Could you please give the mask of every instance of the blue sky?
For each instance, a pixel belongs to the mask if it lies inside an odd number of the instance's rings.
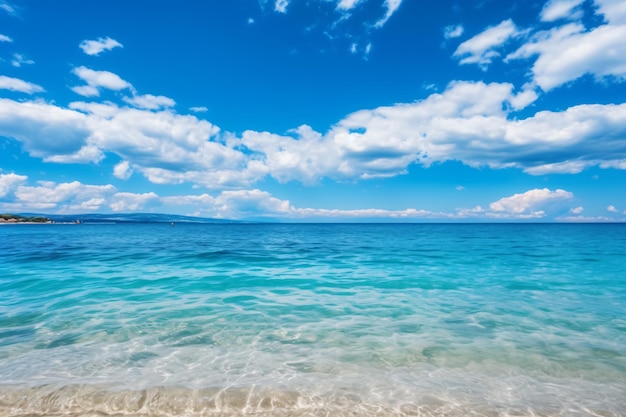
[[[626,221],[626,3],[619,0],[554,0],[543,2],[374,0],[84,1],[0,0],[0,212],[75,213],[158,212],[222,218],[291,221]]]

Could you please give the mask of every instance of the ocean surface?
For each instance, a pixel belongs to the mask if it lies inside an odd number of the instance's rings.
[[[177,223],[174,228],[167,224],[0,225],[0,416],[604,416],[626,416],[626,225],[590,224],[424,224],[404,225],[187,224]]]

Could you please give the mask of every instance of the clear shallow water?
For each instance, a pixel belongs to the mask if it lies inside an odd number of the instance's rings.
[[[127,415],[388,416],[419,415],[448,416],[485,415],[626,416],[626,225],[231,225],[150,224],[86,225],[15,225],[0,228],[0,415]]]

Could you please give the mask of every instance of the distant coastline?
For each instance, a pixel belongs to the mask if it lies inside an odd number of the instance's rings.
[[[140,223],[179,223],[220,224],[243,223],[235,220],[207,218],[188,216],[167,214],[147,213],[124,213],[102,214],[98,213],[84,214],[51,214],[29,213],[21,213],[17,214],[0,214],[0,225],[3,224],[117,224]]]
[[[49,224],[54,223],[52,220],[46,217],[41,217],[37,216],[35,217],[15,215],[13,214],[0,214],[0,224]]]

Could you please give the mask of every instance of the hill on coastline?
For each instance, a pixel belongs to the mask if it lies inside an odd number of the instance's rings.
[[[0,214],[0,223],[49,223],[51,220],[47,217],[39,215],[28,216],[9,214]]]

